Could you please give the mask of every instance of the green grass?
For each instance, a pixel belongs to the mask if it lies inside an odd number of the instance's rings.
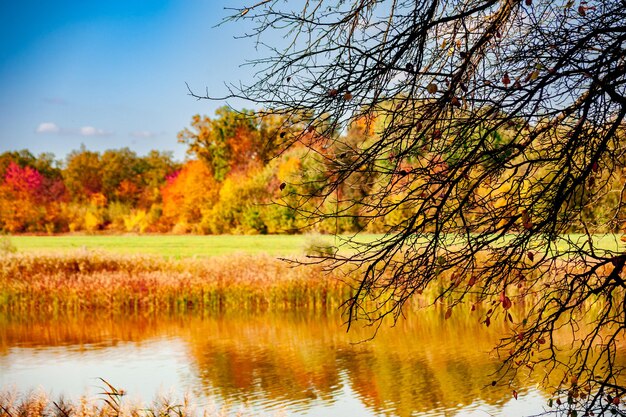
[[[118,235],[112,236],[92,235],[64,235],[62,236],[11,236],[10,240],[20,253],[60,252],[65,253],[82,249],[104,251],[112,253],[156,255],[175,258],[200,257],[207,257],[240,253],[253,254],[266,254],[276,256],[284,256],[301,254],[313,237],[306,235],[273,235],[265,236],[257,235],[251,236],[231,235],[207,236],[185,235]],[[333,238],[328,236],[318,237],[332,244]]]
[[[82,249],[102,251],[120,254],[135,254],[154,255],[177,259],[193,257],[206,257],[235,254],[265,254],[273,256],[286,256],[303,254],[313,243],[339,244],[340,241],[331,236],[317,235],[254,235],[250,236],[234,235],[205,236],[191,235],[86,235],[36,236],[23,236],[17,235],[9,238],[12,245],[21,253],[67,253]],[[620,235],[608,234],[594,236],[596,248],[618,251],[624,250],[625,244],[619,240]],[[382,235],[365,235],[359,238],[360,241],[372,241]],[[569,235],[572,240],[581,244],[585,238],[581,235]],[[565,250],[562,240],[559,244],[559,250]]]

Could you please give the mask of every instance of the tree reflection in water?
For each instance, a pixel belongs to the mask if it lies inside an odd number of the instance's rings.
[[[12,347],[33,348],[60,347],[67,351],[100,352],[122,342],[146,342],[165,337],[179,339],[187,346],[189,367],[195,376],[192,391],[204,397],[217,397],[231,403],[244,403],[253,407],[283,409],[296,413],[308,411],[314,406],[335,404],[347,392],[354,396],[374,414],[407,416],[422,413],[432,415],[436,410],[443,414],[463,413],[480,408],[496,411],[512,399],[513,388],[520,393],[519,405],[524,405],[524,395],[549,397],[553,393],[537,393],[534,388],[542,372],[535,372],[529,378],[522,374],[508,384],[500,382],[495,386],[490,385],[500,363],[490,350],[507,329],[505,323],[494,323],[488,329],[478,324],[478,316],[458,314],[444,321],[443,311],[429,311],[402,320],[396,327],[381,329],[373,341],[365,341],[371,334],[371,328],[357,328],[346,333],[339,316],[270,315],[156,317],[152,316],[120,317],[65,317],[61,319],[0,319],[0,354],[10,361]],[[150,343],[150,348],[159,349],[159,343]],[[530,408],[528,414],[542,410]]]

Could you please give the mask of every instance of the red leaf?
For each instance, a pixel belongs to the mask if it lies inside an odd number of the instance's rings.
[[[445,314],[444,319],[446,319],[446,320],[450,318],[452,314],[452,308],[448,308]]]
[[[513,390],[512,394],[516,401],[518,398],[518,394],[516,390]]]
[[[21,166],[12,161],[11,161],[6,170],[3,181],[15,191],[33,195],[40,192],[44,182],[44,176],[37,170],[28,166],[22,168]]]
[[[281,191],[284,190],[285,186],[286,188],[286,183],[282,182],[284,183],[281,183],[279,187]]]

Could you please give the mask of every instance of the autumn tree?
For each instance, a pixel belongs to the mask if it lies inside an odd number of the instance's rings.
[[[207,116],[196,115],[192,118],[191,129],[187,128],[178,134],[179,142],[189,145],[188,153],[204,161],[212,171],[215,178],[222,182],[229,173],[239,174],[244,173],[253,168],[260,168],[275,152],[278,139],[283,138],[286,133],[280,130],[281,122],[276,116],[268,115],[261,117],[248,110],[236,111],[226,107],[222,107],[216,110],[216,117],[212,119]]]
[[[102,164],[99,152],[89,151],[82,144],[81,148],[68,154],[63,172],[64,180],[73,199],[80,201],[87,200],[93,195],[98,193],[102,194],[103,182],[101,174]]]
[[[63,182],[59,165],[52,154],[42,154],[36,157],[27,150],[0,153],[0,229],[10,232],[54,232],[63,229],[63,221],[59,215],[60,205],[67,200],[67,191]]]
[[[61,179],[61,173],[60,162],[55,160],[53,153],[43,153],[37,156],[33,155],[30,151],[25,149],[17,151],[10,151],[0,154],[0,175],[4,175],[8,167],[12,162],[22,167],[30,167],[36,170],[46,178],[52,179],[54,180]]]
[[[60,179],[47,177],[30,165],[22,166],[15,162],[10,162],[4,171],[4,175],[0,183],[0,229],[10,232],[41,232],[45,231],[50,233],[62,228],[60,219],[58,218],[59,204],[65,201],[66,194],[64,185]]]
[[[163,221],[174,227],[174,231],[181,232],[188,232],[194,225],[198,226],[202,219],[203,211],[211,207],[217,201],[219,190],[219,185],[210,170],[204,162],[197,160],[191,160],[184,164],[181,170],[170,175],[162,189],[163,211]]]
[[[41,205],[43,198],[43,192],[44,177],[35,169],[28,166],[23,167],[12,161],[6,168],[3,180],[0,186],[0,208],[3,214],[0,224],[4,230],[11,232],[33,231],[36,226],[40,222],[43,217],[44,211]]]
[[[509,320],[511,329],[500,345],[505,369],[521,372],[540,368],[569,399],[560,408],[571,415],[588,412],[623,412],[619,404],[626,388],[614,359],[623,341],[626,322],[624,267],[626,258],[621,242],[599,245],[596,233],[623,230],[625,182],[615,181],[625,168],[626,62],[626,4],[623,0],[595,1],[549,0],[381,1],[369,0],[304,2],[298,6],[277,0],[265,0],[233,12],[232,20],[245,21],[260,48],[268,44],[264,57],[252,63],[259,72],[249,83],[233,84],[228,94],[290,120],[305,111],[312,115],[307,127],[289,143],[307,143],[311,150],[327,160],[328,169],[303,198],[337,200],[333,210],[323,203],[307,214],[314,220],[355,215],[355,205],[362,225],[388,218],[387,235],[372,243],[359,246],[357,237],[350,243],[360,249],[343,258],[342,250],[324,260],[331,269],[343,266],[359,271],[361,277],[345,307],[349,323],[363,318],[377,324],[386,318],[399,319],[406,304],[428,288],[439,287],[435,302],[445,304],[446,314],[475,314],[486,327],[494,320]],[[356,143],[340,133],[357,120],[371,121],[377,127],[373,140]],[[377,178],[364,192],[338,193],[357,173]],[[590,218],[589,211],[603,203],[603,216]],[[313,132],[317,139],[313,144],[302,139]],[[569,348],[566,356],[558,353],[564,343]],[[400,209],[412,215],[392,217]],[[341,154],[324,151],[342,148]]]
[[[168,176],[180,170],[182,164],[174,161],[172,152],[163,152],[152,150],[145,156],[141,158],[139,170],[143,188],[143,192],[138,201],[138,206],[142,208],[149,208],[155,204],[161,203],[161,188],[166,182]]]

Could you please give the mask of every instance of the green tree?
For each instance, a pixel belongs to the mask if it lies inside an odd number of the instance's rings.
[[[110,149],[103,152],[100,158],[101,193],[106,197],[108,201],[122,201],[134,204],[138,200],[143,184],[142,176],[144,168],[144,165],[136,153],[128,148],[123,148],[119,149]]]

